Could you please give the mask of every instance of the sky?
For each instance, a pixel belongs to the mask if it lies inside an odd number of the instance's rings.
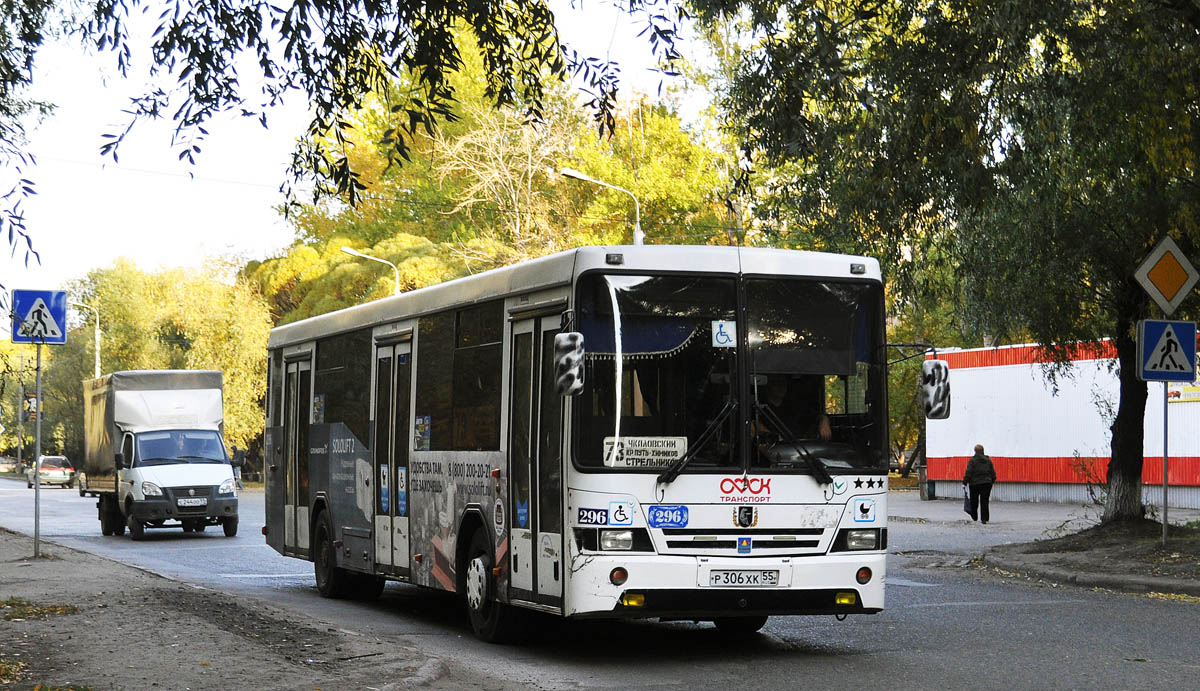
[[[171,267],[201,267],[207,258],[263,259],[276,254],[293,241],[293,231],[275,209],[283,201],[279,191],[295,139],[309,122],[301,94],[268,114],[270,129],[264,130],[257,122],[231,116],[210,123],[209,136],[194,166],[177,160],[178,150],[170,146],[171,122],[140,122],[121,145],[117,164],[99,154],[103,134],[119,131],[128,97],[139,93],[145,84],[124,82],[116,75],[112,54],[89,55],[76,44],[65,41],[46,45],[37,56],[35,83],[30,96],[57,104],[53,115],[31,130],[29,150],[37,157],[37,165],[25,173],[36,182],[37,195],[24,204],[26,222],[41,260],[25,266],[22,242],[14,254],[6,242],[0,246],[0,283],[7,289],[58,290],[92,270],[110,266],[120,257],[129,258],[145,271]],[[646,41],[636,36],[641,27],[600,0],[552,0],[562,40],[581,52],[601,58],[608,57],[622,64],[622,92],[654,93],[663,77],[653,67]]]

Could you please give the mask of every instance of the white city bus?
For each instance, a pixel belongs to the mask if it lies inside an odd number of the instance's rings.
[[[312,561],[322,595],[376,597],[387,579],[463,594],[476,636],[499,641],[518,634],[529,610],[576,618],[656,618],[712,621],[728,632],[755,632],[771,614],[871,614],[883,609],[887,528],[887,425],[883,293],[877,261],[852,256],[738,247],[629,246],[580,248],[278,327],[269,339],[266,541],[280,553]]]

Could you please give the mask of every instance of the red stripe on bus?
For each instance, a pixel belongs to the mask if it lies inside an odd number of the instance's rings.
[[[997,475],[997,482],[1016,482],[1093,484],[1105,484],[1109,459],[1104,457],[1012,457],[991,456]],[[1200,486],[1200,457],[1170,456],[1169,461],[1169,485],[1190,486]],[[927,475],[929,479],[961,481],[970,456],[932,457],[927,459]],[[1143,463],[1142,482],[1149,484],[1162,484],[1162,457],[1146,456]]]

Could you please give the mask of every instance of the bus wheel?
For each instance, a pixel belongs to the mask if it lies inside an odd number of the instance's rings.
[[[714,623],[717,629],[723,634],[738,635],[748,635],[758,632],[766,623],[769,617],[765,616],[749,616],[745,617],[730,617],[714,619]]]
[[[525,611],[498,601],[493,574],[494,557],[488,534],[482,527],[477,529],[472,537],[465,567],[465,591],[467,608],[473,631],[479,639],[493,643],[503,643],[517,641],[525,632]]]
[[[311,549],[314,565],[314,570],[318,591],[325,598],[343,598],[348,595],[352,579],[350,574],[336,566],[336,558],[332,538],[332,531],[328,511],[321,511],[317,518]]]
[[[382,593],[386,584],[386,579],[378,575],[364,574],[356,574],[355,598],[366,601],[378,599]]]

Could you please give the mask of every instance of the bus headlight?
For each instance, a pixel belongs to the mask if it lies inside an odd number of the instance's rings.
[[[878,531],[873,529],[865,529],[863,530],[848,530],[846,533],[846,548],[849,550],[874,550],[878,548]]]
[[[604,551],[627,551],[632,549],[633,545],[633,530],[600,530],[600,549]]]
[[[162,496],[163,493],[160,487],[153,483],[147,481],[142,483],[141,488],[143,496],[149,497],[150,496]]]

